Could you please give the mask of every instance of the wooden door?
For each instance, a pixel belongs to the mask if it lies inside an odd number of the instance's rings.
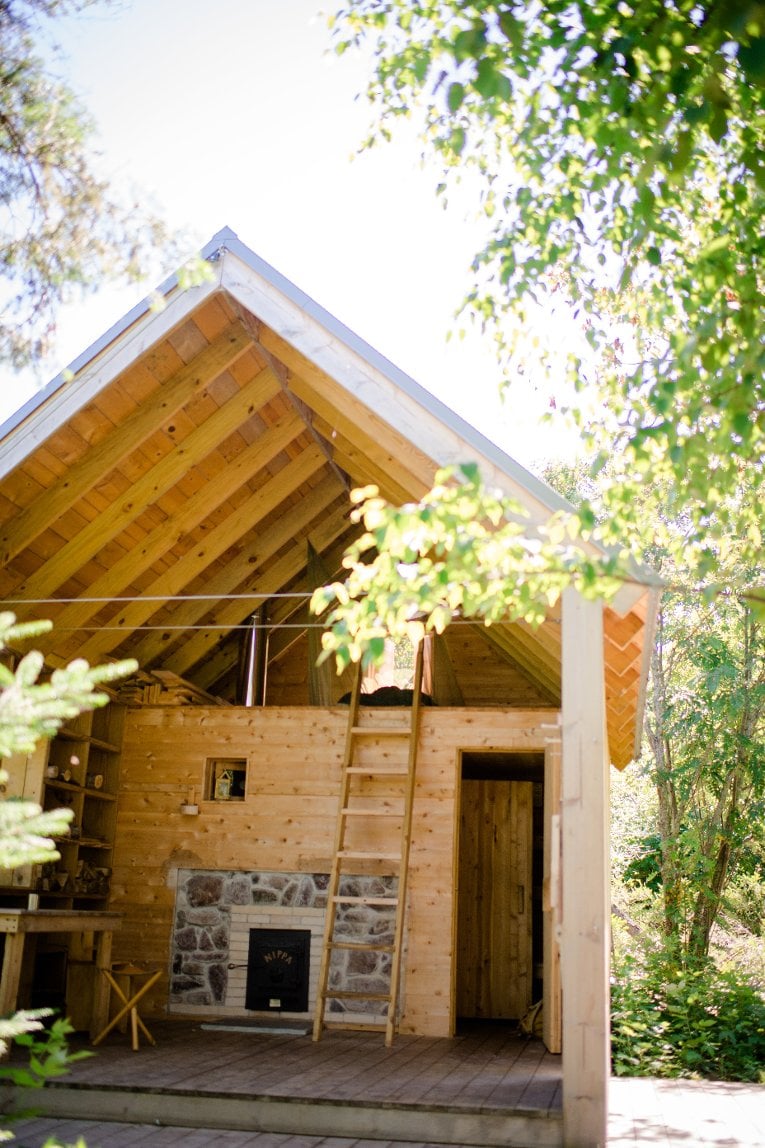
[[[457,1016],[504,1020],[523,1016],[532,1002],[532,845],[533,783],[524,781],[465,779],[462,786],[458,906],[457,963]]]

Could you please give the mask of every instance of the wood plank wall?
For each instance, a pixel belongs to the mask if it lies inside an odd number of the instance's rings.
[[[125,914],[124,927],[115,936],[115,960],[141,960],[167,969],[178,870],[182,868],[320,872],[329,870],[347,714],[346,708],[267,707],[262,709],[148,706],[126,711],[111,902],[109,907]],[[401,1031],[437,1036],[450,1035],[453,1022],[452,975],[455,922],[455,837],[459,812],[459,750],[544,751],[558,711],[440,708],[423,710],[414,815],[409,894],[409,924]],[[211,757],[244,757],[248,763],[246,800],[224,803],[201,800],[206,760]],[[167,979],[161,979],[147,1011],[161,1016],[167,1004]],[[197,817],[181,815],[179,806],[193,796],[201,805]],[[400,710],[372,711],[373,722],[402,720]]]

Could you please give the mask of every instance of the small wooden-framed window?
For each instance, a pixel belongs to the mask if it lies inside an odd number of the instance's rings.
[[[205,799],[217,801],[244,801],[246,790],[247,764],[247,758],[208,758],[206,763],[205,784]]]

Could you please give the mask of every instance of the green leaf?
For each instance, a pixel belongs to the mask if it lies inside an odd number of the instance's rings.
[[[461,83],[455,82],[449,86],[447,94],[447,106],[452,113],[456,112],[462,104],[465,96],[465,91],[464,87]]]
[[[456,127],[451,131],[448,142],[450,150],[454,152],[457,156],[461,155],[466,143],[466,133],[463,127]]]

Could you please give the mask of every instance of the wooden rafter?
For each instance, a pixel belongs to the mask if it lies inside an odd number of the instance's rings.
[[[560,681],[558,677],[556,689],[555,681],[549,672],[540,672],[535,660],[525,654],[526,646],[522,650],[517,640],[517,636],[509,624],[501,624],[488,627],[477,623],[474,628],[489,645],[505,660],[532,682],[546,700],[552,705],[560,705]]]
[[[291,389],[289,383],[289,371],[286,365],[268,350],[260,340],[260,331],[261,325],[249,311],[239,308],[241,320],[259,354],[269,366],[279,380],[284,394],[303,420],[307,430],[322,450],[330,467],[335,473],[342,486],[349,492],[351,487],[347,474],[337,466],[331,445],[316,429],[313,422],[313,412]]]
[[[174,609],[170,617],[171,624],[182,628],[195,626],[210,610],[212,600],[216,597],[225,598],[228,594],[247,591],[238,589],[244,585],[250,590],[253,577],[261,576],[263,566],[290,541],[301,535],[320,515],[326,515],[328,508],[338,498],[337,480],[330,474],[300,500],[289,514],[259,534],[226,564],[226,568],[204,581],[200,587],[196,581],[190,584],[211,597],[182,603]],[[133,647],[133,654],[142,666],[149,666],[161,659],[172,646],[178,644],[171,635],[165,636],[161,632],[149,634]],[[242,618],[246,613],[247,604],[243,603]],[[346,514],[344,506],[339,514]]]
[[[358,446],[351,443],[340,432],[335,432],[333,440],[335,456],[339,465],[353,477],[353,486],[360,487],[372,484],[378,487],[382,496],[394,505],[401,505],[423,495],[428,490],[413,478],[410,485],[401,485],[402,474],[398,472],[396,478],[392,477],[391,470],[385,471]],[[331,433],[323,425],[321,430]]]
[[[251,603],[241,600],[223,603],[215,612],[214,623],[219,626],[236,626],[261,603],[263,595],[277,593],[292,582],[306,563],[306,550],[303,539],[290,552],[270,565],[264,573],[246,588],[254,593]],[[222,638],[218,630],[203,630],[197,632],[181,649],[167,658],[163,663],[164,667],[184,677],[194,665],[204,659]],[[329,519],[310,534],[310,539],[316,550],[321,553],[338,537],[349,528],[345,512],[341,512]]]
[[[363,442],[371,458],[383,468],[390,464],[394,478],[398,469],[405,475],[417,479],[427,490],[432,483],[435,463],[360,402],[349,401],[349,395],[322,371],[268,328],[264,327],[261,333],[261,343],[276,355],[290,370],[291,388],[313,410],[350,441]],[[402,479],[402,486],[410,486],[411,478]]]
[[[286,489],[296,489],[311,477],[324,464],[320,454],[306,450],[257,492],[261,496],[247,501],[245,511],[229,515],[207,535],[201,545],[196,545],[144,589],[145,596],[119,608],[105,624],[119,625],[123,633],[117,636],[120,641],[149,618],[158,608],[157,602],[148,599],[178,594],[213,562],[254,529],[262,519],[283,501]],[[106,636],[97,634],[83,645],[80,656],[92,662],[99,659],[113,647],[115,635]]]
[[[275,662],[284,656],[292,646],[304,636],[306,626],[317,623],[318,619],[310,613],[308,601],[315,587],[309,585],[307,578],[302,578],[294,586],[296,591],[304,590],[306,597],[304,601],[284,602],[279,603],[269,619],[275,628],[272,634],[269,652],[269,662]],[[342,559],[347,546],[347,537],[338,545],[334,546],[322,555],[331,580],[344,578],[345,572],[342,568]],[[277,628],[289,622],[290,630]]]
[[[203,458],[238,427],[245,418],[278,392],[278,384],[271,373],[259,374],[251,385],[238,393],[193,431],[166,456],[142,475],[132,486],[129,499],[116,500],[58,549],[53,557],[17,588],[18,596],[26,599],[48,597],[90,559],[96,555],[149,505],[173,488],[192,465]],[[18,614],[24,616],[23,607]]]
[[[302,430],[302,424],[295,414],[291,413],[280,419],[237,457],[216,480],[204,487],[193,500],[187,501],[169,522],[162,522],[147,535],[140,548],[129,551],[90,585],[83,599],[117,596],[133,583],[134,579],[147,570],[246,482],[277,456]],[[85,624],[97,611],[91,602],[83,600],[67,606],[55,620],[59,629],[77,628]],[[257,500],[257,493],[251,496]]]
[[[43,491],[35,501],[4,525],[0,537],[0,564],[7,564],[78,500],[96,485],[103,476],[113,469],[169,418],[249,349],[249,340],[242,326],[236,322],[158,390],[156,394],[87,452],[78,463],[68,469],[65,482]]]

